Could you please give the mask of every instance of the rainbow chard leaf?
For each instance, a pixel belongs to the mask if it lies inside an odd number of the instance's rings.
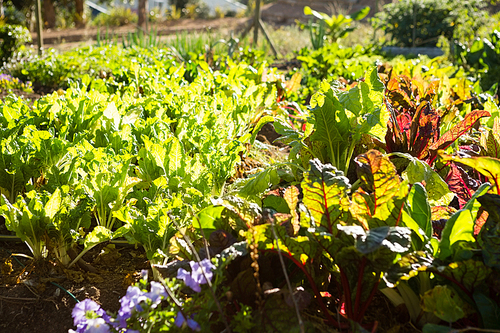
[[[442,275],[446,276],[462,286],[468,291],[472,291],[478,286],[482,284],[488,277],[491,273],[492,269],[487,266],[482,262],[474,259],[468,259],[468,260],[457,262],[452,263],[445,267],[440,267],[436,268],[441,272]]]
[[[408,189],[406,184],[402,184],[394,166],[387,157],[383,156],[379,151],[371,150],[356,157],[355,160],[359,177],[362,182],[362,186],[352,195],[352,203],[350,207],[351,214],[362,224],[365,229],[384,225],[395,226],[398,224],[401,217],[401,212]]]
[[[306,146],[302,151],[307,151],[315,158],[319,158],[324,163],[330,163],[343,172],[347,172],[355,146],[363,135],[369,133],[379,139],[383,138],[385,134],[385,124],[388,119],[388,113],[382,102],[383,98],[384,85],[378,76],[377,68],[373,68],[366,73],[366,79],[348,91],[340,91],[337,86],[331,86],[327,83],[322,85],[322,89],[311,98],[312,116],[308,121],[315,125],[312,134],[303,140]]]
[[[323,165],[318,159],[310,160],[311,170],[304,175],[304,180],[301,184],[304,195],[303,202],[311,213],[312,217],[318,226],[324,227],[330,234],[336,235],[337,231],[336,226],[345,213],[347,213],[349,206],[349,199],[347,194],[350,187],[348,179],[339,171],[330,164]]]
[[[465,165],[472,168],[476,170],[487,178],[493,185],[490,191],[496,194],[500,194],[500,159],[489,157],[480,157],[460,158],[460,157],[443,154],[439,154],[443,161],[449,161]]]
[[[352,304],[346,306],[351,307],[354,317],[362,318],[362,311],[360,312],[359,305],[370,297],[371,292],[377,285],[381,277],[382,273],[386,272],[395,265],[397,258],[409,250],[411,242],[411,230],[403,227],[391,227],[385,226],[376,228],[366,231],[360,226],[343,226],[339,225],[338,229],[349,238],[354,240],[353,245],[345,244],[334,257],[336,262],[339,266],[341,273],[348,282],[342,281],[344,288],[350,288],[351,292]],[[346,298],[349,296],[345,289]],[[372,274],[365,274],[368,272],[372,272]]]
[[[462,121],[461,121],[439,138],[439,140],[433,143],[429,148],[434,159],[438,150],[445,149],[451,145],[455,140],[465,133],[470,130],[479,119],[483,117],[488,117],[492,115],[489,112],[484,110],[476,110],[467,114]]]
[[[455,193],[458,199],[460,208],[463,208],[464,206],[470,199],[480,185],[480,181],[471,178],[463,168],[454,163],[451,163],[450,168],[450,172],[447,178],[448,186],[451,191]]]
[[[486,194],[478,198],[478,200],[482,206],[488,213],[488,217],[480,233],[480,238],[482,242],[482,250],[484,261],[489,267],[500,269],[500,195]]]
[[[481,144],[485,149],[488,156],[500,159],[500,118],[496,117],[494,120],[493,127],[488,132],[484,132],[481,138]]]

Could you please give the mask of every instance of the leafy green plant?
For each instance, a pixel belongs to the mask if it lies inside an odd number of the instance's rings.
[[[19,238],[27,244],[33,255],[33,258],[36,262],[42,260],[46,254],[44,237],[47,228],[57,213],[59,209],[61,197],[60,192],[56,191],[51,195],[48,193],[39,193],[32,191],[26,194],[26,198],[18,196],[15,202],[11,203],[3,194],[0,199],[1,205],[1,214],[5,217],[8,230],[14,231]]]
[[[470,47],[462,43],[456,43],[455,53],[455,57],[458,63],[470,69],[473,69],[477,72],[475,73],[480,79],[480,84],[483,90],[486,91],[490,89],[497,91],[499,82],[498,77],[498,69],[500,62],[500,33],[496,30],[489,35],[489,38],[479,39],[474,40],[474,41]]]
[[[91,23],[92,26],[101,27],[107,26],[112,27],[117,27],[129,24],[137,23],[138,18],[136,13],[133,13],[130,8],[128,8],[121,6],[118,6],[111,8],[109,14],[101,13],[94,18]]]
[[[388,117],[387,112],[382,103],[384,90],[384,86],[378,76],[376,69],[372,69],[366,73],[366,79],[347,91],[340,90],[338,86],[322,83],[322,89],[311,98],[311,116],[308,120],[309,129],[303,134],[290,130],[290,126],[283,122],[277,126],[277,131],[283,135],[282,140],[292,145],[291,156],[306,168],[310,159],[317,158],[324,163],[330,163],[343,172],[347,173],[355,147],[360,141],[363,135],[368,134],[381,138],[385,135],[385,123]]]
[[[274,210],[261,209],[258,205],[247,203],[240,199],[224,199],[222,211],[214,207],[208,216],[200,217],[200,226],[208,234],[218,227],[226,229],[230,226],[239,234],[246,231],[247,242],[256,246],[262,254],[276,253],[286,258],[303,272],[305,278],[294,281],[307,281],[306,287],[316,295],[317,305],[331,326],[346,327],[345,322],[339,322],[333,317],[323,300],[321,291],[337,292],[341,297],[335,306],[345,308],[345,317],[356,322],[362,322],[367,308],[386,273],[410,247],[410,230],[399,226],[401,218],[400,211],[407,195],[407,185],[401,182],[392,163],[379,152],[373,150],[359,156],[355,159],[363,186],[351,193],[348,179],[332,165],[322,163],[317,159],[311,160],[309,169],[305,174],[301,186],[303,197],[299,216],[297,212],[299,191],[290,187],[285,191],[284,198],[291,214],[278,213]],[[318,273],[319,266],[324,267],[329,273]],[[331,282],[324,281],[331,273]]]
[[[385,140],[387,152],[399,152],[408,153],[432,165],[436,157],[437,151],[448,147],[462,135],[471,129],[479,118],[491,116],[489,112],[484,110],[477,110],[467,113],[464,118],[445,133],[440,135],[441,116],[433,106],[434,100],[437,96],[437,80],[426,87],[416,79],[412,80],[405,76],[396,76],[387,82],[386,103],[391,115]]]
[[[351,22],[361,20],[367,16],[370,10],[370,7],[366,7],[350,15],[345,15],[340,14],[336,15],[331,15],[313,10],[308,6],[304,6],[304,15],[311,15],[317,19],[319,23],[314,24],[310,21],[308,26],[313,47],[316,50],[323,47],[325,39],[330,43],[338,43],[340,39],[346,37],[348,33],[354,31],[356,27],[351,27]]]

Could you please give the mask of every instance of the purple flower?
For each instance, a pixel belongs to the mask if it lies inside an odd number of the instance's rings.
[[[153,281],[151,283],[151,290],[150,292],[145,294],[147,298],[151,299],[152,303],[152,308],[155,308],[161,301],[161,297],[166,298],[167,294],[163,285],[160,283]]]
[[[117,319],[119,320],[119,326],[125,328],[127,325],[126,320],[130,318],[133,310],[140,311],[144,309],[138,304],[149,298],[137,287],[133,286],[129,286],[127,290],[126,295],[120,299],[121,307],[118,313]]]
[[[91,311],[96,313],[98,312],[102,313],[103,311],[97,303],[90,299],[86,299],[82,301],[78,303],[77,303],[72,311],[72,316],[74,320],[74,325],[78,327],[81,324],[85,324],[87,321],[87,312]]]
[[[110,329],[106,322],[103,318],[96,318],[94,319],[88,319],[87,322],[87,327],[86,327],[84,332],[89,333],[109,333]]]
[[[186,325],[190,328],[195,331],[199,331],[202,329],[201,328],[198,323],[191,318],[189,318],[186,322],[186,320],[182,313],[179,311],[174,322],[175,325],[180,328],[181,327],[185,325]]]
[[[178,270],[177,278],[183,280],[185,284],[196,292],[200,292],[201,290],[200,284],[204,284],[208,282],[207,279],[211,280],[213,276],[212,270],[216,268],[210,261],[209,259],[203,259],[200,263],[192,261],[190,263],[191,269],[191,273],[182,268]]]

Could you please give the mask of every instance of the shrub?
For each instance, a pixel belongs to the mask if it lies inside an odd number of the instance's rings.
[[[26,43],[28,43],[32,41],[31,35],[27,28],[23,27],[19,25],[5,25],[0,28],[0,59],[2,62],[6,61],[17,51]]]
[[[399,2],[387,4],[382,12],[378,13],[372,21],[372,23],[376,28],[380,28],[392,35],[392,43],[397,46],[408,47],[418,46],[419,47],[432,47],[436,45],[440,36],[445,36],[448,40],[457,39],[466,40],[471,39],[471,37],[487,16],[483,9],[486,5],[485,0],[465,0],[461,1],[447,0],[400,0]]]
[[[130,8],[116,7],[110,10],[110,15],[102,13],[96,16],[96,17],[92,22],[92,26],[121,26],[137,22],[138,18],[137,14],[132,12]]]

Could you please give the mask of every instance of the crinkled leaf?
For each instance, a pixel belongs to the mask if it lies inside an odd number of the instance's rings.
[[[491,268],[487,267],[483,262],[473,259],[469,259],[467,260],[458,262],[454,262],[444,267],[439,267],[438,270],[443,274],[449,277],[463,285],[467,290],[472,291],[478,286],[482,284],[488,277],[492,272]]]
[[[256,204],[234,196],[228,196],[214,202],[215,204],[224,206],[226,209],[221,214],[221,219],[237,231],[246,230],[252,226],[260,223],[262,218],[262,209]]]
[[[425,271],[428,267],[432,265],[433,259],[430,255],[425,252],[421,251],[417,251],[417,252],[406,254],[401,257],[395,264],[384,273],[384,279],[389,287],[394,287],[397,282],[401,279],[405,279],[406,280],[418,274],[418,272]]]
[[[339,171],[330,164],[323,165],[319,160],[315,159],[310,161],[311,169],[304,175],[304,179],[301,185],[304,195],[303,202],[309,210],[315,222],[328,230],[331,234],[335,235],[337,231],[336,225],[348,209],[349,205],[349,200],[347,194],[350,187],[348,179]]]
[[[371,225],[375,226],[388,225],[397,225],[399,222],[403,201],[397,200],[406,195],[407,185],[402,185],[394,166],[387,157],[383,156],[379,151],[373,150],[369,150],[366,154],[362,154],[355,158],[359,178],[362,182],[362,186],[353,194],[350,209],[352,215],[367,229]]]

